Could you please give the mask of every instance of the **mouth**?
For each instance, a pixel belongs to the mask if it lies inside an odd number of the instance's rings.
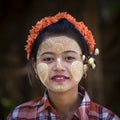
[[[63,82],[69,79],[69,77],[62,75],[56,75],[54,76],[50,79],[56,82]]]

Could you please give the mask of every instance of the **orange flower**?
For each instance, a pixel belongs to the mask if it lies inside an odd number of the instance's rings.
[[[85,25],[81,20],[81,22],[77,22],[71,15],[66,13],[67,12],[63,12],[59,13],[54,16],[50,17],[46,17],[37,22],[35,26],[32,26],[32,28],[29,32],[30,34],[28,36],[27,40],[27,44],[25,45],[25,49],[27,53],[27,58],[29,61],[30,54],[32,47],[33,44],[36,38],[41,31],[48,26],[59,21],[60,19],[64,18],[74,25],[74,26],[83,36],[87,44],[89,49],[89,53],[92,54],[94,50],[95,42],[95,41],[91,32]]]

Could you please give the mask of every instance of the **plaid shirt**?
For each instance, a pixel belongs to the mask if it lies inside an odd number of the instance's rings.
[[[56,111],[49,102],[47,93],[45,93],[42,99],[38,99],[34,100],[31,101],[18,106],[8,115],[7,120],[60,120],[60,118]],[[95,103],[91,102],[89,97],[87,93],[84,89],[85,88],[80,87],[79,91],[79,95],[83,97],[82,101],[80,105],[76,111],[74,113],[72,118],[68,120],[120,120],[116,115],[106,108],[102,106]]]

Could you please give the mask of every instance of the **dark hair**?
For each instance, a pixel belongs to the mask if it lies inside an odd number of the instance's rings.
[[[30,60],[31,58],[34,59],[36,62],[36,57],[39,46],[43,41],[44,37],[46,36],[61,35],[65,35],[67,36],[75,39],[81,48],[82,52],[82,54],[86,55],[87,57],[89,54],[88,46],[87,44],[84,39],[84,38],[81,34],[70,22],[65,19],[60,19],[58,22],[54,23],[47,27],[41,32],[40,32],[35,41],[32,47],[32,49],[30,55]]]

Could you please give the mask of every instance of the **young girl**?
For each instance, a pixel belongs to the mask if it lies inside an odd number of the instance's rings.
[[[81,79],[85,76],[88,69],[90,66],[93,70],[96,66],[95,59],[91,56],[99,54],[99,50],[95,48],[95,42],[91,32],[84,24],[83,22],[77,22],[70,14],[64,13],[59,13],[54,16],[50,17],[46,17],[39,21],[37,23],[30,31],[30,35],[28,36],[27,43],[25,47],[27,54],[27,58],[31,65],[34,70],[35,74],[45,87],[46,89],[44,96],[40,99],[33,100],[18,106],[11,112],[7,118],[7,120],[64,120],[120,120],[116,115],[106,108],[102,106],[92,102],[91,101],[87,93],[83,87],[79,85]]]

